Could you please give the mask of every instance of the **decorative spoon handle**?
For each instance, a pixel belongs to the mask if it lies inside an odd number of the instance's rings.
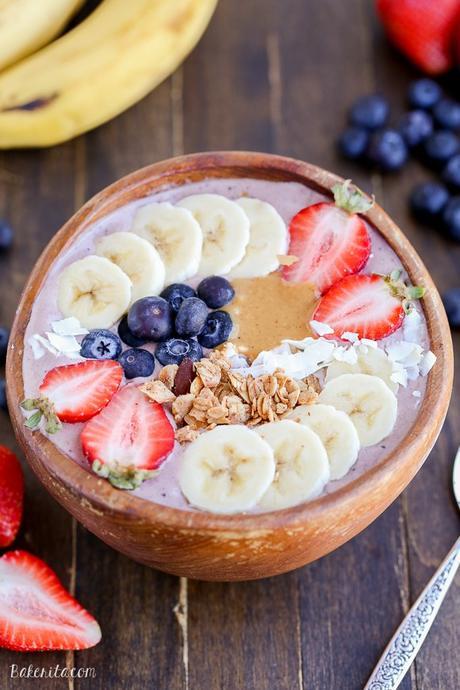
[[[460,536],[451,550],[408,613],[390,641],[367,683],[364,690],[396,690],[416,656],[428,633],[446,594],[460,565]]]

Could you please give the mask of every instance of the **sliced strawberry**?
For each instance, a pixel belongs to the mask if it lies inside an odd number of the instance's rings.
[[[87,423],[81,434],[83,452],[92,465],[92,469],[99,475],[108,479],[116,488],[129,489],[136,488],[145,479],[151,477],[172,449],[174,444],[174,430],[160,404],[151,402],[134,384],[121,389],[102,412]]]
[[[46,420],[46,429],[50,434],[59,430],[60,426],[59,420],[63,422],[74,423],[87,421],[106,406],[120,386],[123,374],[123,370],[120,364],[111,360],[86,360],[86,361],[54,368],[46,374],[39,388],[40,398],[24,400],[22,407],[27,410],[38,410],[26,421],[26,425],[33,430],[39,426],[43,414]]]
[[[89,648],[97,644],[101,638],[101,632],[97,622],[67,591],[62,585],[56,575],[43,561],[27,552],[17,550],[8,552],[0,558],[0,647],[21,651],[74,650]]]
[[[20,525],[22,517],[24,486],[23,473],[19,462],[15,454],[10,450],[4,446],[0,446],[0,547],[7,547],[14,541]]]
[[[424,293],[424,289],[419,287],[407,286],[399,279],[399,270],[390,276],[386,277],[375,274],[369,275],[355,275],[346,277],[332,287],[320,300],[313,315],[313,319],[327,324],[335,331],[331,337],[341,337],[344,332],[350,332],[357,333],[360,338],[379,340],[389,335],[400,327],[404,318],[405,311],[408,307],[408,300],[420,298]]]
[[[453,66],[453,53],[452,48],[453,38],[460,15],[460,0],[378,0],[377,7],[383,24],[391,41],[414,63],[428,74],[439,74],[448,70]]]
[[[288,254],[297,257],[297,261],[283,268],[282,274],[284,279],[290,282],[309,282],[315,285],[321,295],[344,276],[355,273],[362,269],[369,257],[371,248],[370,238],[364,221],[356,213],[368,210],[372,205],[358,190],[350,190],[349,181],[342,185],[336,185],[333,190],[336,202],[321,202],[305,208],[295,215],[290,224],[290,243]]]

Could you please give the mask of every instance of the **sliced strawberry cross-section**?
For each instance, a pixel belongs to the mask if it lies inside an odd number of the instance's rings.
[[[4,446],[0,446],[0,547],[7,547],[14,541],[20,525],[22,517],[24,486],[23,474],[19,461],[14,453]]]
[[[172,449],[174,444],[174,430],[160,404],[152,402],[134,385],[128,385],[121,389],[102,412],[87,423],[81,434],[83,452],[91,464],[94,472],[107,479],[116,487],[122,489],[134,489],[146,479],[151,477]]]
[[[375,274],[367,275],[362,274],[347,276],[333,286],[320,300],[313,315],[313,319],[327,324],[334,330],[334,334],[325,337],[341,337],[344,332],[350,332],[357,333],[359,337],[374,340],[379,340],[391,334],[401,326],[406,311],[411,308],[410,300],[421,298],[424,293],[424,288],[405,285],[400,279],[400,272],[396,271],[389,276],[383,276]]]
[[[119,387],[123,376],[123,370],[120,364],[111,360],[85,360],[87,361],[57,367],[49,371],[45,376],[39,388],[40,397],[33,399],[28,399],[20,403],[25,410],[37,410],[26,422],[26,426],[32,429],[38,428],[43,415],[46,420],[45,430],[50,434],[58,431],[61,426],[60,422],[76,423],[87,421],[105,407]]]
[[[9,551],[0,558],[0,647],[21,651],[74,650],[85,649],[95,645],[101,640],[101,632],[97,622],[70,594],[62,585],[54,572],[40,559],[25,551]]]
[[[371,247],[370,238],[364,220],[357,214],[367,211],[373,204],[356,189],[351,189],[349,180],[341,185],[336,185],[333,189],[335,202],[321,202],[305,208],[296,214],[290,223],[290,243],[288,254],[297,258],[295,262],[283,268],[282,277],[289,282],[311,282],[321,295],[343,277],[361,270],[369,258]]]

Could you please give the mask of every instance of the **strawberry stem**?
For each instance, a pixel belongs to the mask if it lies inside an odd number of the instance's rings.
[[[370,199],[358,188],[356,186],[350,187],[351,183],[351,180],[347,180],[343,183],[334,185],[332,189],[336,206],[351,214],[360,213],[364,213],[371,209],[375,201],[374,197]]]
[[[115,462],[111,467],[99,460],[95,460],[92,465],[92,469],[95,474],[107,480],[116,488],[124,490],[131,490],[139,487],[144,481],[153,477],[157,472],[153,470],[144,470],[138,469],[134,466],[125,466]]]
[[[19,404],[25,411],[35,411],[25,422],[25,426],[33,431],[39,428],[42,417],[45,419],[45,431],[50,434],[54,434],[62,428],[62,424],[56,414],[53,403],[48,399],[42,396],[38,398],[32,399],[26,399]]]
[[[409,314],[413,308],[413,301],[422,298],[426,292],[426,288],[422,286],[415,286],[407,283],[401,278],[402,271],[399,269],[393,271],[388,275],[383,277],[383,279],[389,287],[393,296],[399,298],[406,314]]]

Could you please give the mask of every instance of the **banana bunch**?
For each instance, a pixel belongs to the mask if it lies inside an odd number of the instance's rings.
[[[80,8],[84,0],[32,0],[0,0],[0,70],[5,68],[32,53],[48,43],[61,33],[68,21]]]
[[[71,31],[34,53],[61,30],[68,19],[81,5],[81,0],[0,0],[0,69],[23,57],[21,61],[0,72],[0,148],[42,147],[64,142],[109,120],[142,98],[174,71],[199,40],[212,16],[218,0],[105,0],[84,20]],[[39,7],[40,20],[34,19]]]

